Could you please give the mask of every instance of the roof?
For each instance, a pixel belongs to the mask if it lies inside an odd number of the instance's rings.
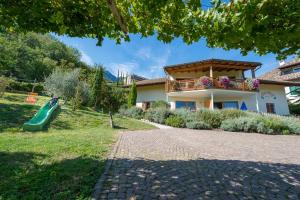
[[[283,81],[271,80],[259,79],[260,83],[263,84],[279,85],[290,86],[300,86],[300,82],[287,81]]]
[[[260,79],[266,80],[287,81],[300,81],[300,76],[300,72],[296,72],[287,74],[283,74],[281,70],[282,69],[281,67],[283,66],[280,66],[258,77]],[[298,78],[299,80],[297,80]]]
[[[141,86],[158,85],[165,84],[165,83],[167,79],[165,78],[159,78],[155,79],[150,79],[136,82],[137,87]],[[269,80],[259,79],[260,83],[263,84],[281,85],[288,86],[300,86],[300,82],[285,81],[281,81]]]
[[[136,82],[136,85],[139,86],[154,85],[164,84],[166,82],[166,78],[158,78],[154,79],[150,79],[139,81]]]
[[[300,65],[300,61],[298,60],[294,60],[290,62],[289,62],[278,67],[280,69],[282,69],[291,67],[295,66]]]
[[[209,70],[210,66],[212,66],[215,70],[227,68],[225,69],[234,69],[243,70],[254,69],[258,66],[262,65],[262,64],[258,62],[238,61],[233,60],[213,59],[207,59],[209,60],[204,60],[200,61],[185,63],[173,65],[165,66],[164,69],[167,73],[174,71],[178,72],[179,71],[192,71],[201,69],[202,70]]]

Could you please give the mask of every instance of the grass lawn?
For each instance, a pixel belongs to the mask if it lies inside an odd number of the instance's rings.
[[[115,140],[118,130],[127,130],[150,129],[155,127],[136,120],[115,116],[115,122],[119,129],[110,129],[108,121],[108,116],[103,114],[94,112],[90,110],[79,110],[74,112],[64,105],[57,113],[57,116],[51,123],[47,130],[33,133],[27,132],[23,132],[21,128],[23,123],[31,118],[38,109],[48,98],[40,96],[37,105],[31,105],[24,103],[26,95],[6,93],[3,98],[0,99],[0,199],[90,199],[92,190],[103,169],[106,156]]]

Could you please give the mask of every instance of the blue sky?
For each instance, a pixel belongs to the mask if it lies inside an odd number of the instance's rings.
[[[261,62],[263,64],[261,69],[256,73],[259,75],[279,65],[275,55],[271,54],[260,56],[252,52],[251,52],[246,56],[242,56],[239,50],[232,50],[228,51],[218,48],[208,48],[204,39],[191,45],[187,45],[179,38],[168,44],[162,42],[157,40],[156,37],[142,38],[137,35],[133,35],[130,42],[125,42],[119,45],[113,41],[106,38],[101,46],[96,46],[97,41],[95,39],[85,38],[73,38],[66,36],[57,36],[61,41],[68,45],[76,48],[81,52],[83,61],[91,65],[96,63],[101,64],[109,71],[116,75],[118,70],[119,70],[125,73],[134,73],[149,78],[163,77],[165,75],[163,71],[163,66],[182,63],[186,62],[190,62],[213,58],[220,59],[224,59]],[[289,60],[293,57],[290,57],[286,60]]]

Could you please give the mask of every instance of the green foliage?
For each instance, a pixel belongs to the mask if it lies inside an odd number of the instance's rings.
[[[300,115],[300,103],[294,104],[290,103],[289,106],[290,113],[296,115]]]
[[[172,115],[170,116],[165,120],[165,124],[169,126],[180,128],[185,127],[185,123],[183,119],[181,117]]]
[[[298,118],[299,119],[293,118],[281,118],[281,120],[286,124],[284,125],[288,126],[288,129],[290,133],[300,135],[300,119]]]
[[[136,83],[134,81],[131,86],[130,91],[128,97],[128,107],[134,106],[136,105],[137,93]]]
[[[180,117],[183,119],[184,119],[185,123],[192,121],[198,120],[197,119],[196,114],[195,112],[191,112],[190,110],[182,108],[183,109],[177,109],[172,111],[172,114]]]
[[[157,101],[151,102],[150,107],[153,108],[169,108],[170,107],[168,103],[168,102],[161,100]]]
[[[259,54],[275,53],[280,59],[293,54],[299,54],[299,31],[300,5],[299,0],[288,0],[266,1],[256,0],[246,1],[242,0],[230,1],[212,1],[210,9],[202,9],[200,1],[194,0],[163,1],[159,0],[133,0],[115,1],[115,9],[104,0],[95,1],[51,0],[37,1],[17,0],[12,1],[1,1],[0,6],[0,27],[13,31],[33,31],[43,33],[51,32],[80,37],[92,37],[98,39],[98,44],[102,43],[104,37],[114,39],[119,44],[122,40],[129,41],[129,33],[134,34],[140,33],[142,37],[152,36],[155,32],[158,39],[167,43],[180,36],[186,44],[197,42],[204,36],[209,47],[220,47],[226,49],[240,49],[243,55],[252,50]],[[36,41],[30,41],[31,46]]]
[[[263,126],[270,130],[269,132],[276,134],[289,134],[289,127],[285,124],[286,123],[278,118],[272,117],[261,117],[257,119],[265,125]]]
[[[204,122],[200,121],[191,121],[186,123],[186,127],[190,129],[211,129],[211,126],[208,124]]]
[[[92,97],[92,103],[94,107],[94,109],[99,108],[102,103],[102,99],[104,98],[103,93],[104,83],[104,68],[101,66],[97,66],[96,73],[95,71],[94,79],[92,85],[91,91]]]
[[[9,81],[8,90],[13,91],[19,91],[28,92],[32,92],[32,91],[40,94],[44,92],[44,85],[41,83],[35,83],[21,82],[11,79]]]
[[[166,119],[172,114],[170,110],[168,109],[158,108],[152,109],[154,108],[151,108],[147,110],[145,114],[145,119],[149,120],[150,121],[162,124],[164,124]]]
[[[1,76],[0,77],[0,97],[2,97],[3,96],[6,89],[10,82],[8,78]]]
[[[80,69],[73,69],[75,70],[65,72],[61,70],[54,70],[52,74],[45,79],[45,88],[47,92],[49,95],[54,94],[55,96],[63,98],[66,101],[70,100],[71,98],[75,97],[76,91],[76,89],[79,83],[79,75]]]
[[[104,83],[102,91],[103,91],[102,95],[101,104],[101,108],[104,110],[102,111],[114,113],[118,112],[118,111],[122,105],[124,105],[126,101],[125,97],[125,93],[126,93],[125,89],[113,84],[110,84],[104,81],[103,83]]]
[[[245,117],[240,117],[233,120],[232,119],[228,119],[222,122],[221,127],[223,130],[230,131],[253,132],[267,134],[300,134],[300,121],[296,119],[290,118],[277,118],[273,117],[261,116],[257,114],[252,114],[251,116]]]
[[[220,112],[221,114],[223,119],[232,119],[236,118],[243,117],[247,116],[247,112],[241,110],[235,109],[224,109],[220,110]]]
[[[138,108],[134,106],[127,109],[128,108],[121,108],[119,109],[119,113],[124,116],[125,116],[137,119],[142,119],[144,115],[144,111],[140,108]]]
[[[31,32],[25,34],[19,33],[20,34],[2,31],[0,29],[0,76],[3,75],[9,77],[13,77],[24,82],[35,82],[33,81],[43,82],[45,77],[49,76],[54,69],[59,68],[64,70],[78,68],[87,69],[89,73],[92,71],[86,64],[80,61],[81,56],[79,51],[66,45],[48,34],[43,35]]]
[[[213,128],[219,128],[221,124],[223,119],[222,116],[221,112],[217,110],[211,111],[213,110],[204,109],[200,109],[202,110],[196,111],[196,118],[200,121],[202,121],[208,124]]]
[[[259,129],[260,131],[265,133],[269,131],[270,130],[267,130],[263,123],[258,120],[257,118],[251,117],[241,117],[233,120],[231,119],[224,120],[221,125],[221,129],[228,131],[241,132],[258,132]],[[271,130],[270,131],[271,133]]]

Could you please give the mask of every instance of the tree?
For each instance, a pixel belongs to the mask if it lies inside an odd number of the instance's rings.
[[[93,70],[84,63],[79,60],[81,56],[79,51],[73,48],[67,46],[50,35],[45,33],[45,35],[29,32],[25,34],[21,33],[8,33],[10,32],[0,30],[0,75],[11,77],[24,81],[31,82],[35,80],[39,82],[44,81],[45,77],[49,76],[54,69],[59,68],[64,70],[78,68],[86,69],[89,74]]]
[[[136,83],[134,81],[131,86],[130,91],[128,97],[128,107],[131,107],[136,105],[137,93]]]
[[[143,38],[156,34],[158,39],[165,42],[170,42],[175,38],[180,37],[188,44],[199,41],[202,37],[206,38],[209,47],[220,47],[226,49],[240,49],[243,54],[253,50],[259,54],[274,53],[281,59],[293,54],[299,54],[300,44],[300,0],[294,0],[225,0],[213,0],[211,4],[202,6],[200,0],[179,0],[173,1],[151,0],[100,0],[94,1],[79,0],[75,1],[71,0],[13,0],[7,1],[1,0],[0,5],[0,26],[8,30],[22,32],[33,31],[41,33],[51,32],[73,36],[98,38],[98,44],[102,43],[104,37],[116,40],[119,44],[122,40],[129,41],[129,33],[135,34],[140,33]]]
[[[74,97],[76,93],[76,89],[79,83],[79,75],[80,69],[75,69],[70,71],[54,70],[52,74],[45,79],[45,87],[49,95],[53,94],[54,95],[63,98],[66,102]]]
[[[103,93],[102,106],[105,112],[109,113],[110,125],[113,129],[115,126],[113,120],[113,114],[117,112],[118,112],[119,108],[125,103],[125,93],[124,89],[119,87],[112,84],[109,84],[105,82],[105,83],[103,86]]]
[[[94,109],[95,109],[101,105],[102,97],[103,99],[103,94],[104,76],[104,68],[101,66],[96,66],[97,69],[96,70],[93,83],[91,93],[92,91],[92,98]]]

